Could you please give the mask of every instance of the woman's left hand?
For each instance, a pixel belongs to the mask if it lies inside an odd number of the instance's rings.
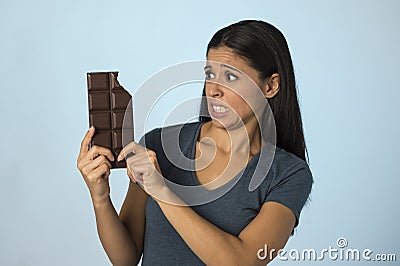
[[[146,193],[153,197],[159,198],[160,193],[162,193],[163,189],[167,187],[164,181],[164,177],[161,175],[161,171],[157,159],[156,154],[153,150],[148,149],[137,143],[131,142],[121,151],[118,157],[118,161],[120,161],[126,157],[127,168],[127,172],[132,181],[139,184]]]

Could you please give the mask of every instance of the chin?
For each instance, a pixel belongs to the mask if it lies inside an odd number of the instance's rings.
[[[219,121],[213,118],[212,117],[211,123],[213,127],[225,129],[226,127]]]
[[[214,127],[227,130],[232,130],[239,127],[243,126],[243,122],[240,121],[242,120],[237,121],[233,121],[226,119],[221,120],[221,119],[212,118],[211,122],[213,127]]]

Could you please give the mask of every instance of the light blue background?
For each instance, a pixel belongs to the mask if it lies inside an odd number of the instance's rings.
[[[263,19],[279,27],[288,39],[294,62],[311,166],[315,180],[311,203],[304,209],[298,230],[285,248],[314,248],[318,250],[336,245],[337,237],[346,237],[350,248],[369,248],[378,253],[396,253],[399,262],[399,188],[398,155],[400,130],[397,105],[400,98],[399,80],[400,2],[393,0],[377,1],[199,1],[195,2],[147,1],[38,1],[3,0],[0,4],[0,81],[2,94],[0,108],[1,140],[0,175],[0,265],[110,265],[98,239],[92,207],[88,191],[76,167],[76,159],[81,139],[88,126],[85,72],[96,70],[120,70],[120,83],[133,92],[149,76],[167,66],[184,61],[204,59],[206,45],[214,32],[224,26],[245,18]],[[114,171],[111,177],[112,199],[119,210],[126,190],[128,179],[123,171]],[[325,259],[324,265],[354,264]],[[307,265],[311,262],[290,262],[289,265]],[[389,262],[381,265],[397,265]],[[276,260],[273,265],[282,264]]]

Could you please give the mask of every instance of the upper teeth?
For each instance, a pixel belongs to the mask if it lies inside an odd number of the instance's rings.
[[[221,106],[212,105],[214,111],[219,113],[223,113],[228,111],[228,108]]]

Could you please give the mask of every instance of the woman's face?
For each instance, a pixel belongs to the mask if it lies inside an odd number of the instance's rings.
[[[260,88],[264,88],[264,83],[259,79],[257,71],[248,65],[246,61],[236,54],[229,47],[223,47],[215,49],[210,49],[207,56],[207,63],[205,67],[206,83],[205,89],[208,105],[208,110],[214,125],[218,127],[233,128],[240,125],[257,122],[254,112],[258,110],[257,106],[265,106],[266,100]]]

